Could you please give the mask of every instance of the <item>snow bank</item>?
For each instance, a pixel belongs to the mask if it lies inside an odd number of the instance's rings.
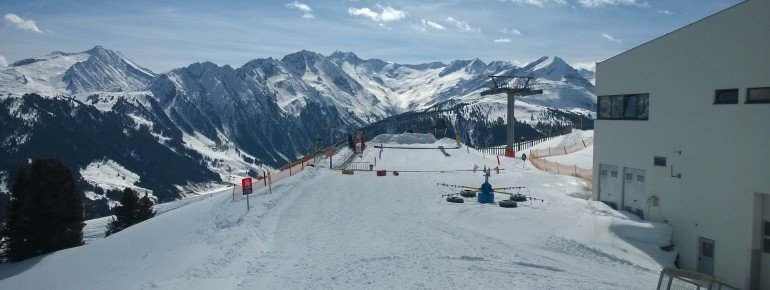
[[[412,133],[404,133],[400,134],[383,134],[379,135],[370,141],[372,142],[379,143],[402,144],[431,144],[436,143],[437,140],[435,139],[434,135],[430,134]]]

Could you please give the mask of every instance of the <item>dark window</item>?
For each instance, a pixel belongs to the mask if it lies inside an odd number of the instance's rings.
[[[747,98],[746,103],[770,103],[770,87],[766,87],[764,88],[749,88],[747,91]]]
[[[701,255],[705,257],[713,258],[713,254],[714,250],[713,248],[713,244],[706,242],[701,242]]]
[[[642,182],[646,181],[645,180],[645,179],[644,175],[637,175],[637,181]]]
[[[720,90],[716,90],[715,95],[714,104],[737,104],[738,102],[738,89],[722,89]]]
[[[626,118],[636,118],[637,116],[637,105],[638,107],[637,101],[638,99],[636,95],[630,95],[624,98],[625,104],[624,113],[623,117]]]
[[[607,170],[601,170],[601,175],[603,176],[607,176]]]
[[[640,119],[644,119],[644,120],[648,119],[649,97],[649,95],[645,94],[643,95],[639,95],[638,99],[637,97],[638,102],[638,106],[637,111],[638,109],[637,118]]]
[[[623,102],[623,98],[619,96],[613,96],[612,101],[611,118],[615,119],[619,119],[623,117],[623,110],[624,106]]]
[[[611,120],[648,120],[649,111],[649,94],[631,94],[627,95],[618,95],[598,96],[598,119]]]
[[[654,165],[656,166],[660,166],[665,167],[666,165],[666,157],[655,156],[654,159]]]
[[[628,174],[625,174],[627,180],[633,180],[633,174],[632,174],[626,173]]]
[[[600,96],[598,100],[598,114],[597,118],[600,119],[609,119],[611,116],[611,108],[612,96]]]
[[[618,176],[618,172],[616,171],[611,171],[611,177],[616,177]]]
[[[769,237],[770,239],[770,221],[764,221],[764,235]]]
[[[763,251],[766,253],[770,254],[770,221],[764,221],[764,225],[763,242]]]

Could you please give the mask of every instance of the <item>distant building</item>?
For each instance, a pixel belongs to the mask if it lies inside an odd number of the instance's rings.
[[[673,242],[679,251],[679,268],[710,274],[727,284],[745,289],[770,289],[770,0],[749,0],[597,64],[596,90],[598,97],[598,119],[595,124],[594,198],[649,220],[668,222],[674,228]]]

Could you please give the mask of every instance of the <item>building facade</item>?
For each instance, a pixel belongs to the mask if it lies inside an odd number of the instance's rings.
[[[597,64],[596,90],[598,97],[597,120],[595,124],[594,178],[593,193],[595,198],[619,209],[624,209],[645,219],[670,223],[673,228],[673,243],[679,252],[678,264],[679,268],[711,274],[724,283],[744,289],[770,289],[770,0],[749,0]]]

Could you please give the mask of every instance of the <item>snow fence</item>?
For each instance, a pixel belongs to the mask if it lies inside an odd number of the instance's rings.
[[[552,161],[545,160],[544,157],[565,155],[579,151],[593,145],[594,140],[591,136],[590,138],[586,138],[567,146],[556,147],[552,147],[541,149],[534,149],[530,150],[529,159],[532,164],[537,168],[544,171],[549,172],[577,177],[588,181],[592,181],[593,170],[576,166],[577,165],[567,165]]]

